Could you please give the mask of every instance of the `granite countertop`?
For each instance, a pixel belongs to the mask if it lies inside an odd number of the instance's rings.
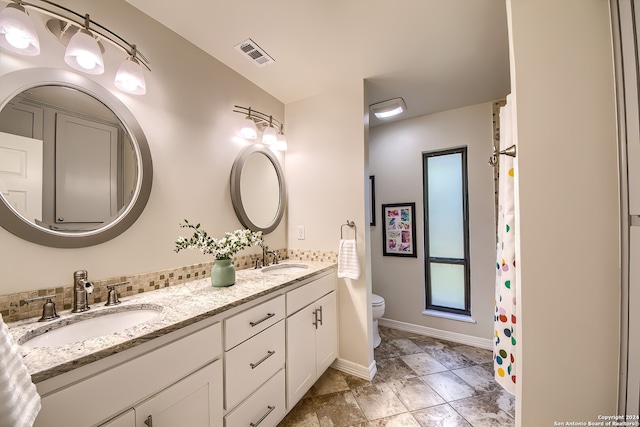
[[[121,304],[111,307],[105,307],[103,303],[93,304],[90,311],[74,314],[69,311],[59,312],[60,318],[50,322],[39,322],[34,318],[7,324],[14,340],[20,344],[41,333],[42,329],[52,329],[105,313],[146,308],[160,310],[160,314],[150,320],[119,332],[70,344],[52,347],[30,348],[20,345],[20,353],[33,381],[37,383],[141,344],[179,329],[304,280],[312,276],[336,268],[334,263],[287,260],[280,264],[306,264],[308,268],[299,272],[283,274],[265,274],[261,270],[245,269],[236,271],[236,285],[224,288],[213,288],[209,278],[197,280],[121,299]]]

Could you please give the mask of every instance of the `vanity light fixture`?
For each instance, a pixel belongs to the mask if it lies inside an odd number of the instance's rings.
[[[0,46],[14,53],[33,56],[40,54],[38,37],[34,26],[28,15],[27,10],[35,10],[53,18],[46,23],[46,27],[53,36],[66,47],[64,59],[68,65],[79,71],[95,75],[104,73],[105,68],[103,59],[104,47],[100,41],[106,41],[126,54],[126,58],[118,69],[114,83],[118,89],[133,94],[146,94],[146,85],[144,80],[143,67],[150,71],[149,62],[134,46],[112,31],[90,19],[88,14],[83,15],[49,0],[34,0],[30,1],[12,0],[0,13]]]
[[[288,148],[283,132],[284,124],[273,118],[273,116],[254,110],[252,108],[235,105],[234,112],[246,115],[241,128],[240,133],[241,137],[245,139],[257,139],[257,133],[259,129],[263,131],[261,142],[271,147],[276,150],[284,151]]]
[[[263,144],[268,145],[272,145],[276,143],[277,141],[277,134],[275,129],[272,123],[273,119],[270,115],[269,124],[269,125],[264,128],[263,133],[262,140]]]
[[[34,57],[40,53],[39,39],[35,28],[29,17],[25,8],[20,3],[9,3],[0,13],[0,46],[12,52]]]
[[[399,97],[370,105],[370,109],[377,118],[387,118],[395,116],[404,112],[407,108],[405,103],[403,99]]]
[[[126,58],[121,64],[116,74],[115,84],[119,89],[129,93],[141,95],[146,93],[146,84],[140,63],[136,58],[137,49],[135,45],[132,45],[132,55]]]
[[[288,147],[287,142],[285,136],[282,132],[282,127],[280,133],[278,133],[277,137],[277,141],[274,148],[279,151],[287,151]]]
[[[67,64],[76,70],[90,74],[98,75],[104,73],[104,64],[100,47],[97,41],[89,30],[89,14],[85,15],[85,27],[76,32],[71,38],[66,49],[64,59]]]
[[[240,132],[241,136],[245,139],[257,139],[257,130],[256,123],[253,119],[251,115],[252,111],[251,108],[248,108],[248,114],[244,120]]]

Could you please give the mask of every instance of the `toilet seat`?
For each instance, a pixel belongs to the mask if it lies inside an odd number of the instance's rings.
[[[376,294],[372,294],[372,307],[381,306],[385,304],[385,299],[380,296]]]

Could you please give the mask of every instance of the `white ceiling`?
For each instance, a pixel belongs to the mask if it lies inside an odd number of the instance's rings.
[[[369,102],[373,103],[403,96],[408,108],[406,118],[502,98],[509,92],[509,66],[505,0],[243,0],[182,0],[178,2],[151,0],[126,0],[132,5],[176,32],[286,104],[310,97],[335,88],[348,79],[366,79]],[[275,63],[259,68],[237,51],[234,46],[250,37],[274,59]]]

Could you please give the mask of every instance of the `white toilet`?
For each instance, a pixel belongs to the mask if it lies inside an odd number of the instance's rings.
[[[384,314],[385,310],[385,300],[380,296],[372,293],[372,311],[373,323],[374,343],[374,348],[377,348],[381,344],[381,339],[378,328],[378,319],[382,318]]]

